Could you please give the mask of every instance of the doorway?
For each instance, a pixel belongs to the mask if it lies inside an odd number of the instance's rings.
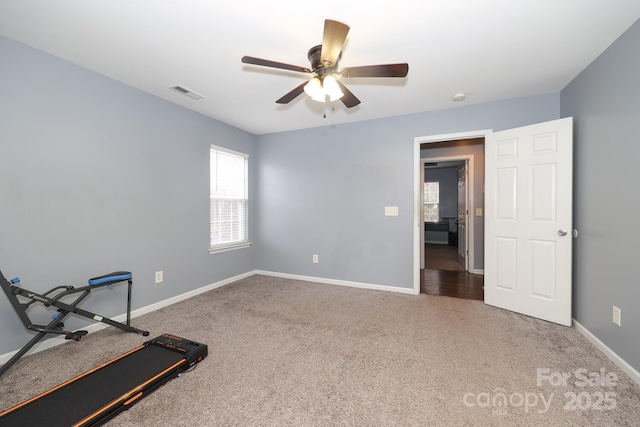
[[[490,129],[480,131],[415,138],[414,153],[416,160],[414,173],[416,180],[416,206],[415,215],[418,231],[414,240],[414,265],[419,266],[414,272],[414,293],[424,293],[472,299],[483,300],[483,284],[484,244],[483,240],[484,168],[484,136],[492,132]],[[449,180],[453,183],[452,205],[445,207],[443,213],[437,222],[425,223],[424,187],[425,171],[430,168],[444,168],[451,167]],[[427,256],[441,256],[448,258],[449,263],[437,265],[429,262]],[[441,231],[439,239],[429,232],[433,229]],[[458,213],[458,197],[459,195],[462,209]],[[457,265],[461,268],[452,268]]]
[[[449,141],[436,144],[423,146],[421,150],[421,161],[424,165],[423,194],[424,239],[421,270],[420,274],[421,280],[420,292],[425,294],[477,300],[484,300],[484,281],[482,275],[473,273],[473,268],[469,271],[474,262],[474,245],[468,242],[473,239],[475,219],[469,213],[474,211],[473,192],[476,183],[474,177],[474,155],[470,149],[468,153],[458,155],[433,158],[430,153],[453,149],[465,151],[465,146],[483,150],[483,139],[454,142]],[[477,184],[482,186],[482,181]]]
[[[469,212],[469,185],[473,185],[468,174],[469,169],[473,169],[474,155],[468,155],[432,158],[422,158],[421,161],[424,165],[423,193],[424,241],[424,252],[421,258],[425,262],[421,265],[421,269],[456,271],[469,271],[469,255],[473,258],[473,246],[469,247],[469,231],[466,225]],[[430,150],[421,150],[427,152]]]

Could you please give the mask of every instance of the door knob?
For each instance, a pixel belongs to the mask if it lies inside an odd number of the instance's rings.
[[[564,229],[560,229],[559,231],[558,229],[558,235],[561,236],[565,236],[569,233],[566,232],[568,231]]]

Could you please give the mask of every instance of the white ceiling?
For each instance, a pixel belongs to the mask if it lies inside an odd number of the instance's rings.
[[[640,17],[640,0],[371,0],[367,1],[325,0],[321,2],[238,0],[231,1],[195,0],[0,0],[0,34],[34,47],[154,95],[255,134],[261,134],[400,115],[559,91]],[[340,67],[409,62],[409,73],[406,79],[346,79],[342,81],[363,103],[349,110],[340,102],[320,104],[302,95],[286,106],[274,101],[310,77],[306,74],[241,64],[241,56],[248,55],[308,67],[307,50],[321,42],[325,18],[341,21],[351,26]],[[167,89],[178,83],[207,97],[198,102]],[[465,91],[468,99],[462,103],[452,103],[452,94]]]

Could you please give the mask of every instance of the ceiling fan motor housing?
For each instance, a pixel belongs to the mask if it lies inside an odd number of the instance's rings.
[[[320,76],[323,76],[335,72],[336,68],[338,67],[338,63],[342,55],[341,51],[335,64],[326,64],[322,63],[321,59],[322,45],[318,45],[311,48],[308,52],[308,58],[311,65],[311,69],[315,72]]]

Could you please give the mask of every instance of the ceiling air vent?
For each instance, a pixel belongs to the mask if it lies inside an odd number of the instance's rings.
[[[431,167],[438,166],[438,163],[436,162],[426,162],[425,165],[425,167]]]
[[[196,100],[204,99],[205,97],[183,86],[179,85],[174,85],[169,87],[169,88],[190,98]]]

